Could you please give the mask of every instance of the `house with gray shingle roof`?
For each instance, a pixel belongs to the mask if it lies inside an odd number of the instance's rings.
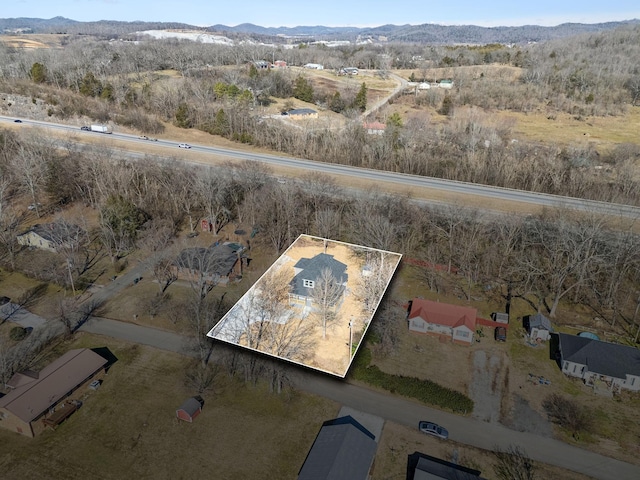
[[[314,296],[313,291],[324,270],[328,269],[332,276],[341,287],[343,292],[346,288],[348,277],[346,271],[347,265],[337,260],[331,255],[325,253],[321,253],[312,258],[301,258],[294,266],[294,277],[291,282],[290,301],[295,304],[304,304],[308,306],[312,305]]]
[[[298,474],[298,480],[367,480],[373,463],[377,447],[375,436],[352,417],[349,415],[324,422]]]
[[[542,314],[538,313],[537,314],[525,316],[523,318],[523,327],[526,331],[531,341],[548,341],[553,330],[550,320]]]
[[[596,381],[601,380],[607,383],[612,391],[621,388],[640,392],[640,350],[633,347],[605,342],[591,338],[559,333],[559,349],[558,353],[562,372],[567,375],[583,379],[586,384],[592,386]]]
[[[34,225],[26,231],[16,236],[17,240],[20,245],[42,249],[55,252],[60,248],[70,245],[75,242],[85,243],[86,232],[79,226],[62,222],[53,222],[55,223],[39,224]]]

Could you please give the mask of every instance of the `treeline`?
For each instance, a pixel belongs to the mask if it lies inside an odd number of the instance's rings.
[[[0,89],[44,100],[50,105],[48,116],[66,119],[88,117],[97,121],[112,121],[153,135],[161,132],[167,122],[310,159],[613,202],[639,204],[640,185],[635,171],[640,152],[637,145],[620,145],[611,151],[600,152],[588,144],[562,148],[513,140],[510,125],[481,110],[467,108],[476,104],[485,110],[510,109],[528,112],[541,107],[551,112],[570,111],[578,118],[594,114],[620,113],[634,100],[637,73],[625,59],[639,57],[640,27],[629,28],[520,49],[496,45],[476,47],[430,47],[411,45],[391,45],[383,55],[377,49],[365,47],[333,49],[315,47],[275,50],[263,45],[208,45],[187,41],[98,42],[88,38],[74,38],[64,49],[25,51],[0,47]],[[294,129],[260,117],[258,106],[293,96],[355,119],[363,106],[361,91],[345,87],[330,89],[289,70],[259,71],[245,64],[251,60],[277,57],[297,66],[313,60],[337,68],[346,64],[381,70],[381,74],[393,67],[423,64],[414,73],[425,76],[429,66],[487,64],[497,61],[522,67],[524,73],[519,81],[496,81],[487,77],[469,78],[464,70],[452,70],[456,88],[447,95],[438,88],[416,98],[415,103],[433,108],[449,118],[446,123],[400,119],[390,123],[384,136],[368,135],[356,119],[344,129]],[[174,68],[181,74],[180,78],[162,77],[152,72]]]
[[[150,248],[153,252],[169,241],[180,228],[194,229],[201,218],[209,218],[216,232],[231,222],[260,231],[255,240],[277,255],[302,233],[393,251],[445,267],[444,271],[455,275],[456,294],[471,299],[488,285],[493,294],[519,298],[554,317],[562,304],[568,308],[584,306],[637,342],[637,286],[640,282],[640,239],[633,224],[611,225],[598,216],[567,211],[547,211],[537,217],[498,217],[461,207],[427,207],[403,198],[394,198],[372,193],[353,199],[329,178],[319,174],[309,174],[292,183],[279,184],[264,165],[247,162],[219,167],[185,168],[178,162],[164,163],[156,159],[128,163],[111,157],[109,153],[91,148],[61,154],[54,144],[45,148],[4,132],[0,169],[2,176],[0,242],[5,266],[11,268],[20,256],[15,237],[20,217],[13,200],[20,194],[53,207],[79,202],[98,209],[100,224],[92,233],[92,245],[116,261],[135,248]],[[423,270],[424,281],[436,292],[450,287],[440,270]],[[79,268],[96,256],[78,250],[73,268]],[[48,269],[33,269],[43,276]]]

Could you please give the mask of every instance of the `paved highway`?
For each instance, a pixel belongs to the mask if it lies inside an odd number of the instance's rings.
[[[136,135],[119,133],[107,134],[81,131],[79,127],[53,123],[21,119],[24,126],[37,126],[62,132],[70,132],[78,135],[77,140],[81,143],[83,136],[103,136],[105,141],[116,140],[148,144],[180,150],[182,160],[189,161],[189,152],[197,152],[237,160],[253,160],[277,167],[293,168],[305,172],[317,172],[376,183],[395,184],[406,190],[433,189],[455,194],[479,196],[506,202],[518,202],[543,207],[560,207],[640,220],[640,207],[547,194],[448,180],[333,164],[271,154],[264,154],[226,148],[192,144],[190,149],[177,149],[180,142],[160,139],[153,141],[141,139]],[[0,122],[14,122],[14,118],[0,117]]]

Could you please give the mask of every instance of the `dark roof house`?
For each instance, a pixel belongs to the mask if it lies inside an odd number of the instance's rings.
[[[298,297],[307,298],[313,297],[311,291],[314,287],[317,280],[325,269],[329,269],[332,275],[343,288],[347,285],[348,276],[346,272],[347,265],[337,260],[331,255],[325,253],[321,253],[312,258],[301,258],[294,266],[294,277],[291,282],[291,294]]]
[[[484,480],[480,475],[480,471],[461,466],[450,462],[418,452],[414,452],[413,454],[408,456],[407,471],[406,480],[435,480],[439,479],[452,480]]]
[[[34,225],[26,231],[16,236],[18,243],[22,245],[43,249],[55,252],[58,248],[63,247],[77,241],[84,241],[85,231],[77,225],[60,222],[53,222],[55,223],[39,224]]]
[[[373,463],[377,446],[374,435],[365,428],[351,416],[342,417],[324,422],[312,446],[298,475],[298,480],[367,480]]]
[[[308,108],[299,108],[293,109],[285,112],[282,114],[293,118],[318,118],[318,112],[312,109]]]
[[[635,391],[640,391],[640,350],[631,346],[620,345],[584,337],[559,333],[558,338],[558,353],[561,369],[567,375],[583,379],[586,384],[592,386],[599,380],[606,382],[611,390],[623,388]]]
[[[203,276],[207,281],[217,283],[224,283],[241,274],[243,265],[248,264],[248,259],[242,254],[243,249],[236,244],[215,244],[208,248],[200,247],[189,248],[182,250],[174,262],[174,268],[175,272],[179,278],[192,278]]]

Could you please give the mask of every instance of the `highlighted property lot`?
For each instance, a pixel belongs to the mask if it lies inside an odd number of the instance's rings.
[[[341,377],[345,376],[371,321],[401,259],[401,254],[305,235],[301,235],[230,310],[207,335],[212,338]]]

